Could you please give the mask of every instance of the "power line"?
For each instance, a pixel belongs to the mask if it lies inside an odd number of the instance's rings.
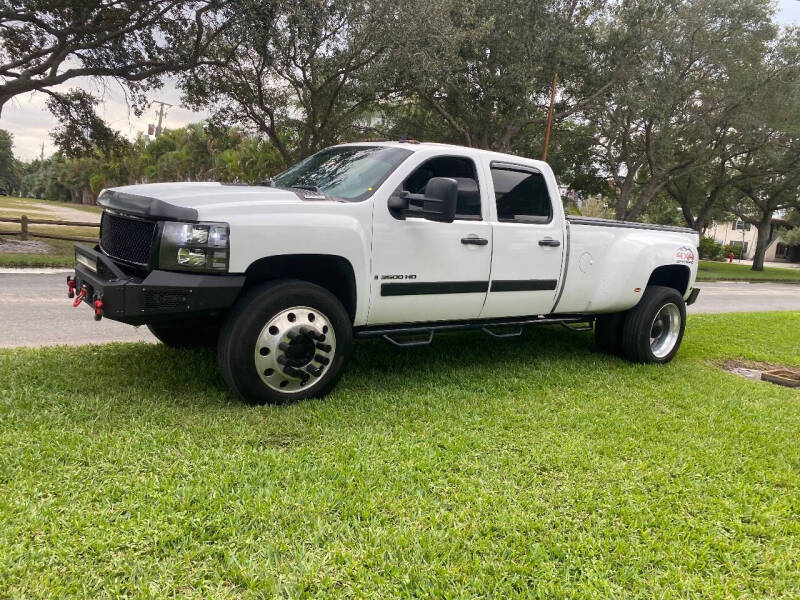
[[[150,107],[154,104],[159,104],[160,106],[158,113],[158,123],[155,128],[155,138],[159,137],[163,130],[162,126],[165,115],[164,107],[171,107],[174,105],[161,101],[150,101]]]

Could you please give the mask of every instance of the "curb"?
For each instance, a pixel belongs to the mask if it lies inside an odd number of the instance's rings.
[[[11,267],[0,267],[0,274],[65,274],[74,272],[74,268],[60,267],[21,267],[17,268]]]

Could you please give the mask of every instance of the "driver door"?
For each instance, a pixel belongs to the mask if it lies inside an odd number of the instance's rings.
[[[425,186],[432,177],[453,177],[460,186],[455,220],[451,223],[441,223],[414,216],[398,217],[389,210],[386,200],[376,200],[374,212],[371,296],[368,324],[428,322],[432,321],[473,319],[479,316],[488,291],[492,245],[492,226],[485,220],[487,191],[486,183],[479,178],[475,162],[468,156],[453,155],[422,160],[394,192],[424,193]]]

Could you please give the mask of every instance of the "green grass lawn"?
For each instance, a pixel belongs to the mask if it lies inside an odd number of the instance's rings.
[[[30,198],[23,198],[11,196],[0,196],[0,216],[18,216],[25,213],[26,210],[36,210],[40,208],[37,204],[57,208],[69,208],[92,214],[98,214],[102,212],[102,207],[90,205],[86,205]],[[50,218],[43,215],[42,218]]]
[[[709,261],[700,261],[697,276],[698,281],[734,280],[796,283],[800,283],[800,269],[765,267],[763,271],[752,271],[750,265]]]
[[[404,352],[375,341],[357,344],[349,369],[331,397],[282,407],[247,408],[230,395],[219,376],[213,352],[171,350],[159,345],[134,344],[0,351],[0,597],[387,598],[619,597],[800,598],[800,392],[723,373],[711,363],[729,358],[800,365],[800,313],[691,316],[683,348],[674,362],[664,367],[635,365],[592,352],[591,335],[552,327],[529,330],[517,341],[494,340],[476,333],[440,337],[428,348]]]
[[[32,236],[28,239],[45,242],[52,249],[47,253],[4,253],[0,250],[0,267],[70,267],[74,265],[74,241],[37,238]],[[44,206],[59,208],[75,209],[88,215],[103,212],[101,207],[40,200],[28,198],[0,197],[0,217],[18,217],[25,213],[30,217],[52,220],[75,220],[82,221],[88,219],[62,218],[56,215],[33,211]],[[96,237],[100,234],[98,228],[40,225],[31,224],[28,229],[32,233],[47,233],[83,237]],[[0,239],[18,240],[19,225],[15,223],[0,223]]]
[[[0,267],[74,267],[75,263],[74,254],[74,246],[76,242],[72,241],[63,240],[41,239],[45,242],[52,248],[51,252],[42,254],[34,253],[11,253],[5,254],[0,251]],[[31,239],[37,240],[41,238],[32,238]],[[0,234],[0,238],[5,237]],[[60,228],[63,230],[69,228]],[[87,245],[93,245],[91,242]]]

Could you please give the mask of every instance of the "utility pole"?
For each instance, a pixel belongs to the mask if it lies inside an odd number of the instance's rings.
[[[162,125],[165,111],[164,110],[165,106],[168,107],[172,107],[172,105],[162,101],[153,101],[149,104],[152,106],[154,104],[159,104],[160,106],[158,114],[158,123],[155,129],[155,138],[159,137],[162,132]]]
[[[545,135],[544,145],[542,157],[541,161],[546,161],[550,136],[553,117],[555,97],[557,89],[558,75],[557,70],[554,75],[552,86],[550,102],[548,113]]]

